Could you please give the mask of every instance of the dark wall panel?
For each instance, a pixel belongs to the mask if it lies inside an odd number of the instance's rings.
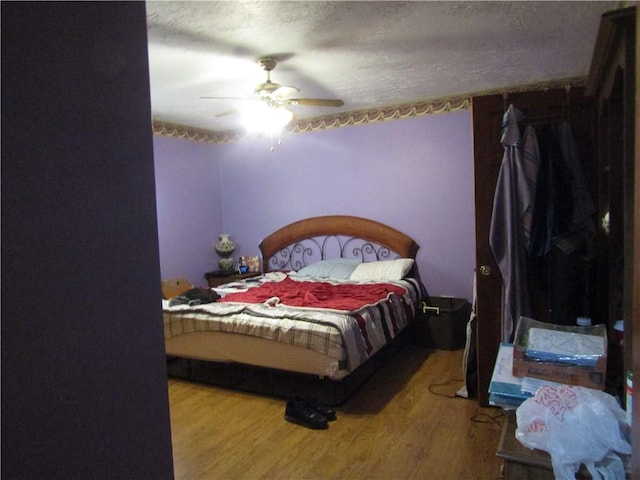
[[[159,286],[159,271],[145,13],[144,2],[2,2],[2,478],[173,478],[173,471]]]

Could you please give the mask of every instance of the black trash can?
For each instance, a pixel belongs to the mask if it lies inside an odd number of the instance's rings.
[[[418,345],[436,349],[455,350],[464,348],[466,341],[466,326],[469,320],[471,309],[471,305],[466,299],[443,296],[441,297],[431,297],[420,302],[416,318],[414,341]]]

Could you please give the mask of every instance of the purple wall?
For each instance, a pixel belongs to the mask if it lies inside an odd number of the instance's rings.
[[[154,148],[159,242],[161,265],[161,275],[163,279],[184,276],[196,285],[205,285],[203,273],[217,268],[217,257],[213,247],[217,235],[222,229],[222,221],[218,172],[219,163],[214,159],[218,147],[204,143],[158,136],[154,136]]]
[[[212,261],[197,264],[184,260],[183,272],[197,270],[199,275],[216,262],[216,256],[210,247],[222,231],[230,233],[238,245],[235,256],[257,254],[259,241],[277,228],[306,217],[331,214],[345,214],[370,218],[392,226],[416,239],[421,248],[417,258],[424,281],[431,295],[452,295],[470,299],[475,258],[471,112],[451,113],[308,133],[283,135],[282,143],[271,153],[269,138],[245,139],[239,142],[205,147],[219,168],[218,178],[207,169],[213,183],[218,180],[219,206],[222,222],[209,226],[210,238],[197,240],[209,249],[202,254]],[[178,267],[175,257],[182,256],[163,239],[169,226],[160,225],[162,271]],[[172,139],[156,139],[156,163],[167,169],[176,159],[163,159]],[[185,162],[193,147],[189,144],[170,154]],[[163,170],[157,169],[159,195],[171,196],[170,192],[161,193]],[[206,234],[201,225],[195,230],[200,237]],[[181,202],[171,202],[171,208],[177,208]],[[160,223],[167,216],[159,213]]]

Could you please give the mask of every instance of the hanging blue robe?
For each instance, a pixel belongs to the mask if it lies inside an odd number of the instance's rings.
[[[514,328],[520,316],[531,316],[531,307],[527,282],[526,261],[532,210],[535,203],[536,184],[539,156],[535,132],[531,126],[526,128],[524,138],[521,137],[518,123],[523,117],[521,112],[511,104],[503,118],[502,142],[504,149],[504,153],[495,192],[490,230],[489,242],[500,270],[503,281],[502,298],[501,341],[511,342]]]

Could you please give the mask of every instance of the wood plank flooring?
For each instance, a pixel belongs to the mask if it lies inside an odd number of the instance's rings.
[[[462,385],[462,351],[437,351],[410,345],[396,355],[346,403],[337,409],[338,419],[326,430],[310,430],[284,420],[285,400],[170,379],[169,386],[175,476],[177,480],[256,479],[386,479],[499,479],[501,461],[495,455],[504,418],[500,409],[478,407],[477,401],[453,396]]]

